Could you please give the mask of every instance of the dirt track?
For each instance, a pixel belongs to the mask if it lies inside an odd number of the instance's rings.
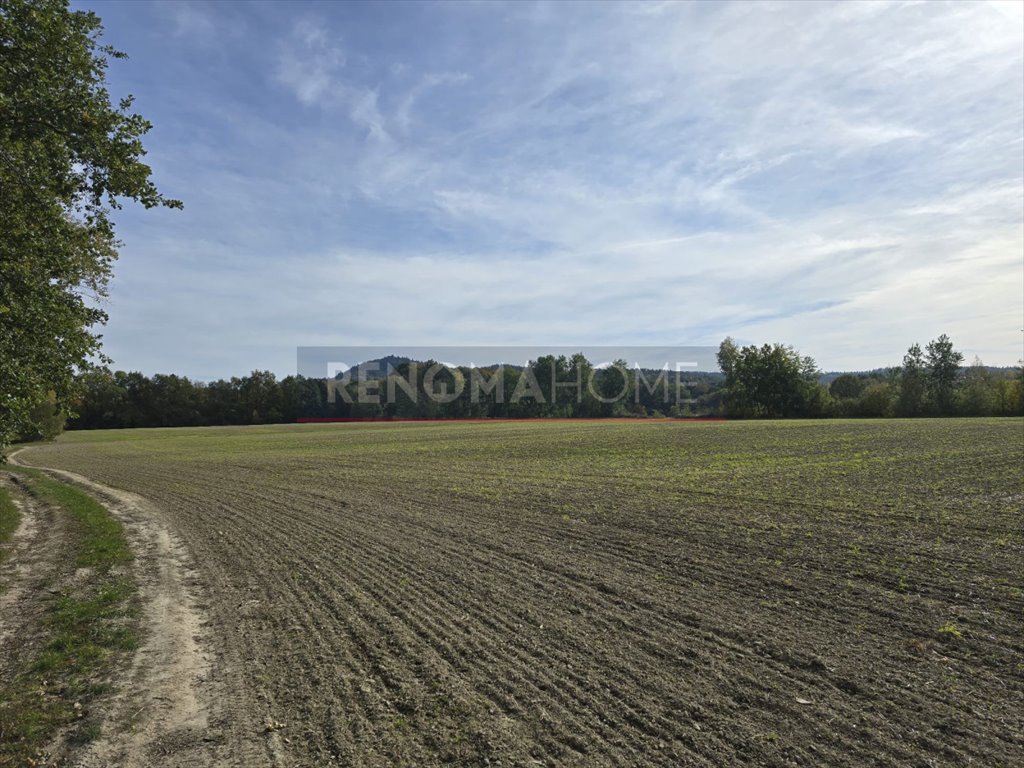
[[[48,474],[87,490],[123,522],[135,559],[133,566],[143,610],[141,625],[143,640],[130,668],[119,677],[115,698],[105,706],[108,714],[100,737],[74,758],[74,764],[86,768],[116,765],[131,768],[160,765],[198,766],[219,764],[243,755],[225,750],[225,739],[215,735],[215,724],[226,725],[230,719],[229,696],[237,706],[241,688],[239,676],[215,677],[205,620],[197,606],[201,589],[188,553],[163,521],[160,510],[136,494],[104,486],[74,473],[50,469]]]
[[[13,499],[21,514],[21,522],[8,545],[9,556],[0,565],[0,584],[8,585],[0,594],[0,682],[8,683],[24,661],[38,649],[38,630],[44,611],[44,601],[53,571],[58,567],[66,541],[64,519],[49,506],[39,503],[30,497],[19,494]],[[17,487],[20,479],[8,473],[0,473],[0,486]]]
[[[843,499],[819,477],[811,484],[804,463],[750,470],[708,465],[700,483],[683,467],[655,465],[682,451],[691,464],[710,451],[798,455],[806,434],[750,432],[738,442],[714,425],[689,433],[556,427],[410,427],[355,425],[347,428],[139,431],[131,439],[81,436],[23,454],[25,463],[70,468],[106,483],[140,492],[154,505],[120,493],[111,502],[149,557],[174,564],[178,586],[156,583],[153,604],[184,609],[176,639],[138,662],[130,678],[149,681],[175,663],[198,685],[172,707],[183,719],[168,721],[155,706],[146,718],[167,732],[166,764],[403,765],[899,764],[924,766],[1024,760],[1024,683],[1020,581],[1019,482],[1007,477],[1021,449],[1001,426],[982,436],[912,431],[906,455],[889,464],[843,465]],[[962,499],[917,470],[924,446],[961,451],[935,461],[934,471],[963,480]],[[893,451],[885,435],[858,428],[844,452]],[[210,740],[194,754],[174,751],[199,731]],[[198,645],[186,638],[205,619]]]

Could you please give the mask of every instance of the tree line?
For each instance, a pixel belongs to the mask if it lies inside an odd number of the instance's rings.
[[[783,344],[740,347],[727,338],[718,349],[719,373],[693,373],[634,369],[621,360],[599,370],[582,355],[541,357],[525,366],[451,367],[435,362],[406,361],[380,374],[329,379],[288,376],[279,380],[271,371],[254,371],[247,376],[205,383],[172,374],[153,375],[96,368],[78,375],[68,428],[86,429],[291,423],[304,419],[441,418],[662,417],[795,418],[862,417],[1004,416],[1024,414],[1024,378],[1021,370],[996,372],[976,360],[968,366],[945,334],[924,346],[912,344],[900,365],[872,373],[844,373],[826,385],[814,360]],[[29,428],[21,432],[22,440],[53,436],[63,427],[64,419],[51,394],[33,409]]]
[[[917,343],[910,346],[900,365],[877,372],[842,374],[826,386],[813,358],[802,356],[791,347],[778,344],[738,348],[728,337],[719,348],[718,362],[725,375],[723,412],[732,418],[845,417],[916,417],[1024,415],[1024,368],[1000,373],[988,368],[977,358],[967,368],[962,365],[964,358],[944,333],[923,348]]]
[[[149,377],[137,372],[111,371],[104,367],[84,372],[79,378],[79,392],[68,429],[236,425],[290,423],[305,419],[602,417],[663,415],[668,416],[716,415],[721,409],[721,375],[629,370],[624,360],[598,370],[581,354],[571,357],[542,357],[526,366],[495,366],[488,368],[451,367],[432,361],[403,363],[387,374],[360,379],[289,376],[279,380],[269,371],[254,371],[248,376],[203,383],[182,376],[159,374]],[[51,429],[38,428],[27,438],[53,434],[53,423],[47,422]]]

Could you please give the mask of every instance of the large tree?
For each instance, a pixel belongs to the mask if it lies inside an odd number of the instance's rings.
[[[819,373],[815,362],[811,357],[802,356],[791,347],[778,344],[738,348],[731,338],[726,338],[720,346],[717,357],[720,367],[726,378],[725,408],[729,416],[743,418],[813,417],[822,415],[826,404],[824,389],[818,382]]]
[[[108,61],[125,55],[100,42],[101,20],[91,12],[71,10],[66,0],[0,0],[0,455],[16,434],[25,430],[34,408],[52,396],[55,408],[65,412],[71,399],[75,369],[87,369],[101,347],[96,329],[107,317],[96,304],[104,297],[118,246],[110,213],[128,199],[150,208],[156,206],[181,207],[181,202],[162,197],[151,180],[141,139],[151,125],[132,110],[131,96],[114,105],[104,83]]]
[[[903,364],[899,371],[899,394],[897,404],[898,415],[906,417],[914,417],[922,414],[925,407],[925,398],[928,370],[920,345],[916,343],[909,348],[903,360]]]
[[[945,333],[937,339],[929,342],[926,348],[928,367],[928,389],[931,400],[938,413],[942,415],[952,415],[955,409],[955,388],[963,358],[963,354],[955,350],[951,341]]]

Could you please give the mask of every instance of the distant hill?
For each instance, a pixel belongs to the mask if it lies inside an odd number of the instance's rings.
[[[388,355],[383,357],[363,362],[356,365],[344,372],[339,372],[334,376],[337,380],[349,375],[352,380],[358,380],[361,371],[365,370],[367,379],[380,378],[395,373],[400,365],[414,361],[407,357]]]
[[[358,379],[361,370],[365,370],[368,379],[379,379],[398,372],[399,367],[407,363],[413,363],[423,367],[429,362],[396,355],[389,355],[362,362],[353,366],[346,371],[336,373],[335,380],[348,376],[354,381]],[[724,375],[718,371],[683,371],[669,371],[669,381],[675,381],[677,374],[680,378],[714,382],[724,380]],[[477,370],[491,370],[501,366],[512,371],[522,371],[526,366],[504,362],[495,362],[487,365],[476,365]],[[649,381],[654,381],[663,371],[653,369],[641,369]],[[841,374],[837,373],[831,376],[834,378]]]
[[[379,379],[397,372],[399,367],[407,363],[415,363],[421,366],[426,365],[426,361],[414,360],[408,357],[395,355],[388,355],[382,357],[362,362],[349,369],[351,380],[357,380],[361,370],[367,370],[367,379]],[[820,374],[817,381],[828,387],[836,378],[845,375],[882,378],[888,377],[891,368],[883,367],[869,370],[847,371],[827,371]],[[679,376],[685,378],[716,383],[724,380],[724,375],[719,371],[680,371]],[[488,365],[478,365],[477,369],[486,370],[494,369],[500,365],[512,370],[521,371],[525,366],[508,363],[496,362]],[[989,372],[1000,376],[1018,370],[1011,366],[984,366]],[[650,381],[656,379],[660,372],[653,369],[642,369],[645,375]],[[340,379],[349,372],[339,372],[334,378]],[[675,381],[675,372],[670,372],[669,381]],[[969,366],[961,366],[965,369]]]

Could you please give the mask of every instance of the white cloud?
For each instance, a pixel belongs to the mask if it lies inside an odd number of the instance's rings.
[[[219,331],[194,337],[272,339],[274,344],[351,343],[716,343],[724,336],[793,343],[831,367],[870,367],[897,362],[908,344],[947,332],[965,349],[992,363],[1013,363],[1020,355],[1024,297],[1024,26],[1008,5],[877,3],[538,5],[521,7],[416,6],[388,17],[387,33],[344,25],[344,14],[328,5],[325,18],[289,20],[269,70],[291,100],[252,109],[234,130],[248,148],[235,165],[262,170],[259,188],[247,189],[245,177],[205,167],[223,148],[196,149],[196,172],[225,194],[223,221],[240,220],[234,241],[219,232],[197,245],[216,261],[247,264],[238,284],[261,302],[221,300]],[[200,303],[209,281],[167,270],[159,276]],[[259,239],[283,239],[295,231],[285,256]],[[306,109],[286,126],[272,111],[295,112],[295,99]],[[188,248],[189,237],[176,232],[166,253]],[[343,329],[323,321],[345,306]]]
[[[432,89],[442,85],[457,84],[464,82],[471,78],[467,73],[460,72],[458,73],[431,73],[423,76],[419,82],[407,92],[400,102],[395,115],[395,120],[404,132],[408,133],[412,125],[414,108],[417,102]]]
[[[293,91],[295,96],[302,104],[310,106],[336,94],[337,77],[347,61],[341,46],[331,40],[323,26],[310,18],[304,18],[295,23],[288,38],[283,45],[278,56],[277,69],[277,79]]]
[[[218,30],[217,26],[213,18],[204,10],[203,6],[186,0],[179,2],[160,4],[158,11],[172,22],[175,34],[179,36],[187,36],[193,40],[206,43],[213,39]]]

